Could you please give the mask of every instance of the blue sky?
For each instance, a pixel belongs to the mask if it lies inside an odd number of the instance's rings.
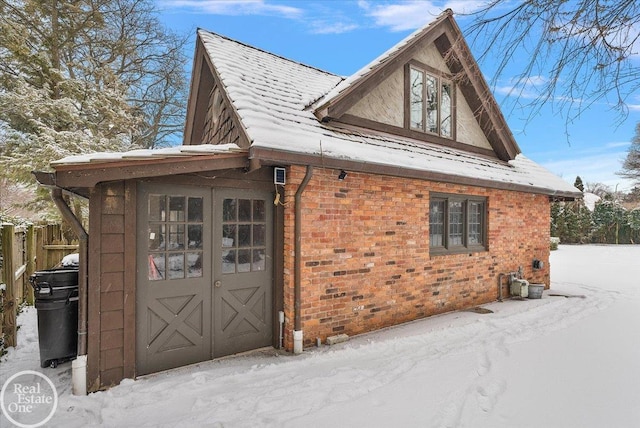
[[[192,57],[196,28],[202,28],[262,49],[336,74],[348,76],[367,64],[416,29],[431,21],[447,7],[457,12],[456,19],[463,31],[468,20],[459,13],[471,12],[486,1],[482,0],[382,1],[300,0],[296,1],[264,0],[156,0],[163,22],[175,32],[192,34],[188,55]],[[517,107],[530,101],[534,94],[528,91],[519,99],[510,93],[512,76],[504,75],[493,88],[495,96],[520,147],[525,155],[572,183],[579,174],[584,182],[599,182],[620,190],[629,190],[633,185],[615,174],[620,169],[640,118],[640,94],[634,94],[628,99],[629,113],[624,118],[606,102],[595,103],[589,110],[567,127],[563,116],[556,106],[550,105],[544,108],[534,117],[529,117],[529,110]],[[481,64],[482,71],[489,81],[492,64]],[[545,75],[532,78],[531,89],[535,89],[536,79],[544,81]],[[640,68],[640,55],[632,59]]]

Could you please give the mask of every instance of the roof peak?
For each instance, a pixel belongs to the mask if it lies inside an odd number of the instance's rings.
[[[354,73],[346,78],[330,91],[319,99],[315,101],[314,109],[318,112],[325,106],[339,98],[343,95],[343,92],[352,86],[359,83],[375,72],[381,66],[410,46],[423,36],[428,33],[439,24],[446,19],[453,19],[453,9],[447,8],[440,14],[414,31],[358,70]]]
[[[197,28],[197,34],[207,34],[211,36],[215,36],[233,43],[235,43],[259,52],[278,58],[287,62],[292,63],[314,70],[318,71],[325,74],[337,77],[343,78],[344,77],[329,71],[321,69],[321,68],[304,63],[269,51],[255,46],[232,38],[203,28]]]

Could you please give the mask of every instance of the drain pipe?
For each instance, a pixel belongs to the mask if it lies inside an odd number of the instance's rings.
[[[499,273],[498,278],[498,301],[501,302],[503,301],[503,277],[507,274],[501,273]]]
[[[72,383],[74,395],[87,395],[87,389],[86,385],[87,373],[86,369],[87,361],[87,307],[88,235],[81,223],[74,214],[71,209],[62,197],[62,190],[59,188],[53,188],[51,194],[55,204],[65,220],[69,223],[79,239],[79,261],[78,284],[79,299],[78,302],[78,340],[77,357],[72,363]]]
[[[301,323],[301,232],[302,227],[301,210],[301,198],[304,191],[313,174],[313,167],[309,164],[306,169],[306,173],[304,178],[297,190],[295,196],[295,223],[294,227],[295,243],[294,278],[294,323],[293,340],[294,344],[293,348],[294,354],[300,354],[303,350],[303,335]]]

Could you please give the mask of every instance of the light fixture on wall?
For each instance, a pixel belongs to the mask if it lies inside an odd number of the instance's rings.
[[[347,174],[347,172],[343,170],[342,169],[338,176],[338,180],[342,181],[346,178]]]

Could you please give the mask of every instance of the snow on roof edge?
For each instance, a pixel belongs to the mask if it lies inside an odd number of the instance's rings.
[[[241,148],[235,144],[231,143],[230,144],[216,145],[207,144],[195,145],[187,145],[175,146],[157,149],[136,149],[123,152],[96,152],[92,153],[68,156],[50,163],[51,166],[79,165],[97,163],[106,163],[122,161],[136,161],[154,159],[160,159],[174,157],[186,157],[230,153],[246,153],[247,150]]]
[[[452,15],[451,9],[446,9],[433,20],[428,22],[388,49],[380,55],[365,65],[350,76],[343,80],[326,94],[310,105],[317,109],[330,103],[341,95],[346,90],[354,84],[369,75],[417,38],[418,38],[430,28],[436,25],[443,19]]]

